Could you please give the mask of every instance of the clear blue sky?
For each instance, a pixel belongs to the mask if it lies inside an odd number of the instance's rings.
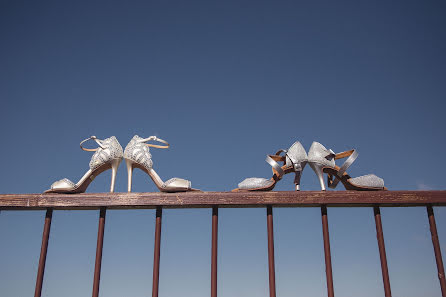
[[[40,193],[55,180],[66,177],[76,181],[87,169],[91,155],[78,149],[79,142],[92,134],[102,138],[115,135],[124,147],[134,134],[145,137],[155,135],[172,143],[169,150],[152,150],[154,167],[164,180],[174,176],[190,179],[194,187],[207,191],[229,191],[247,176],[270,177],[270,166],[263,161],[266,155],[300,140],[307,150],[314,139],[336,151],[357,148],[360,155],[350,171],[352,177],[373,172],[383,178],[389,190],[445,189],[446,63],[446,4],[441,1],[171,1],[4,1],[0,1],[0,117],[3,161],[0,172],[0,193]],[[104,297],[149,296],[151,291],[154,225],[154,210],[115,210],[107,213],[100,295]],[[159,296],[208,296],[210,291],[210,209],[194,210],[168,210],[164,212]],[[268,297],[265,209],[222,209],[220,213],[219,252],[219,297]],[[277,290],[278,296],[326,296],[320,211],[316,208],[274,209]],[[441,296],[425,208],[382,209],[384,231],[393,297]],[[335,292],[337,296],[384,296],[372,209],[328,209],[329,216]],[[50,297],[76,297],[91,295],[96,243],[98,211],[54,211],[42,296]],[[33,295],[43,225],[44,211],[1,211],[0,219],[0,297],[20,297]],[[158,191],[150,179],[140,171],[135,171],[133,191]],[[443,256],[446,248],[446,209],[435,208]],[[107,192],[110,175],[107,171],[89,186],[88,192]],[[315,174],[307,167],[302,179],[302,190],[319,190]],[[127,177],[124,164],[119,168],[116,190],[125,192]],[[288,176],[277,185],[276,190],[293,190],[292,176]]]

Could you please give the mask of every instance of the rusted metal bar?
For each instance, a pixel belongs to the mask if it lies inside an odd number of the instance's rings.
[[[268,247],[268,253],[269,275],[269,285],[270,297],[275,297],[276,295],[275,278],[275,271],[274,248],[274,244],[273,225],[273,221],[272,206],[268,205],[267,208],[267,225]]]
[[[36,281],[35,292],[34,296],[36,297],[40,297],[41,295],[43,281],[45,269],[46,260],[48,244],[53,210],[51,209],[47,209],[46,213],[42,239],[41,249],[39,261],[37,277]]]
[[[211,265],[211,297],[217,297],[217,259],[218,237],[218,208],[219,207],[215,206],[212,209],[212,244]]]
[[[154,253],[153,272],[152,295],[152,297],[158,297],[159,285],[159,276],[160,258],[160,254],[161,232],[161,226],[162,212],[162,208],[163,207],[159,206],[156,209],[156,213],[155,234]]]
[[[92,296],[94,297],[98,297],[99,295],[100,276],[101,272],[102,252],[103,249],[104,231],[105,226],[106,208],[104,207],[100,209],[99,219],[98,232],[97,245],[96,254],[95,267],[94,274],[93,291]]]
[[[437,231],[435,219],[433,210],[432,205],[428,205],[427,208],[427,212],[429,221],[432,240],[436,261],[438,273],[438,276],[440,284],[442,295],[444,297],[446,297],[446,288],[445,273],[442,258],[438,236]]]
[[[332,272],[331,254],[330,249],[329,232],[327,214],[327,208],[324,204],[321,208],[322,220],[323,237],[324,245],[325,263],[326,265],[326,277],[327,285],[328,297],[334,297],[333,281]]]
[[[377,205],[374,208],[374,213],[376,229],[377,238],[379,250],[383,281],[384,287],[385,297],[391,297],[391,291],[389,277],[387,261],[386,256],[385,245],[384,241],[382,223],[381,218],[380,209]]]

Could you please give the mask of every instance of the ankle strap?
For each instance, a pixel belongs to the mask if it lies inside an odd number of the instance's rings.
[[[150,147],[158,148],[162,149],[166,149],[170,146],[168,142],[159,138],[158,138],[155,136],[154,136],[147,137],[149,138],[138,140],[141,142]],[[155,141],[166,144],[165,146],[159,145],[147,143],[144,143],[149,141]]]
[[[80,144],[80,148],[85,151],[96,151],[100,148],[99,147],[103,149],[105,148],[102,143],[102,141],[95,136],[92,136],[88,138],[83,140]],[[94,140],[99,146],[98,148],[92,149],[85,148],[81,145],[84,143],[90,140]]]

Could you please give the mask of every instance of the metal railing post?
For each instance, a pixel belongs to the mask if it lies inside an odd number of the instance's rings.
[[[391,297],[391,291],[389,278],[388,267],[387,263],[385,246],[384,241],[382,223],[381,218],[380,209],[377,205],[374,208],[374,213],[376,229],[377,239],[379,250],[380,258],[382,273],[383,283],[384,287],[385,297]]]
[[[325,205],[321,206],[322,224],[323,232],[324,250],[326,270],[326,279],[327,285],[328,297],[334,297],[333,281],[332,270],[331,256],[330,247],[329,232],[328,225],[327,212],[327,208]]]
[[[103,247],[104,233],[105,225],[106,209],[107,208],[104,207],[100,208],[98,230],[97,245],[95,263],[94,278],[93,285],[93,289],[92,296],[94,297],[98,297],[99,295],[100,276],[101,272],[102,255]]]
[[[160,252],[161,234],[162,206],[158,206],[156,209],[155,235],[154,251],[153,274],[152,293],[152,297],[158,297],[159,285],[159,278],[160,256]]]
[[[268,247],[268,253],[269,275],[269,285],[270,297],[275,297],[276,295],[275,276],[275,269],[274,248],[274,244],[273,225],[273,221],[272,206],[268,205],[267,208],[267,225]]]
[[[215,206],[212,209],[212,241],[211,262],[211,297],[217,297],[217,261],[218,239],[218,208],[219,207]]]
[[[427,212],[429,221],[432,240],[435,256],[437,266],[438,274],[442,295],[444,297],[446,297],[446,288],[445,273],[442,258],[439,240],[436,225],[433,209],[431,205],[427,205]]]
[[[47,252],[49,238],[51,225],[52,217],[53,210],[49,208],[46,212],[45,219],[44,227],[43,231],[41,249],[40,256],[39,260],[37,278],[36,281],[35,292],[34,296],[36,297],[40,297],[41,295],[42,288],[45,269]]]

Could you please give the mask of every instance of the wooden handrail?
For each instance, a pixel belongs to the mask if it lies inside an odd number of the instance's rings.
[[[365,207],[378,206],[382,207],[393,206],[424,206],[428,204],[434,206],[446,206],[446,191],[378,191],[374,192],[342,191],[329,191],[325,192],[319,191],[271,191],[269,192],[197,192],[175,193],[146,192],[142,193],[93,193],[71,194],[0,194],[0,210],[9,210],[16,209],[23,210],[30,209],[30,210],[51,208],[58,209],[97,209],[103,207],[111,209],[140,208],[155,208],[160,205],[166,208],[199,208],[216,206],[221,207],[262,207],[268,205],[276,207],[312,207],[325,205],[332,207]]]

